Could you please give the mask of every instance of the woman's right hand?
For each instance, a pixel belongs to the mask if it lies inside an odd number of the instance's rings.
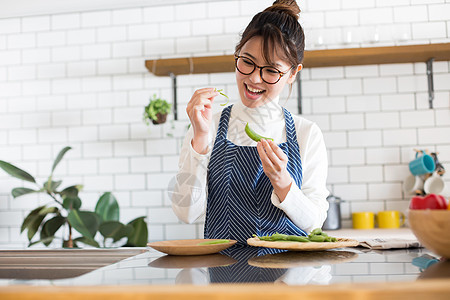
[[[192,146],[195,151],[201,154],[205,154],[208,150],[208,136],[212,119],[212,103],[214,99],[220,93],[214,88],[204,88],[195,91],[187,106],[186,111],[190,120],[192,128],[193,128],[194,136],[192,140]]]

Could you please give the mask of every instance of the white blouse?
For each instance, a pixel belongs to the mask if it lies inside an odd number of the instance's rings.
[[[303,178],[301,189],[292,180],[291,189],[282,203],[274,192],[272,192],[271,201],[273,205],[284,211],[289,218],[299,227],[308,233],[313,229],[322,227],[327,215],[328,205],[326,198],[329,193],[326,187],[327,170],[328,164],[327,155],[322,133],[318,126],[314,123],[296,115],[292,115],[295,125],[302,166]],[[207,169],[217,132],[221,113],[216,113],[213,117],[209,137],[209,145],[207,154],[199,154],[192,147],[193,130],[190,126],[183,143],[179,161],[179,170],[171,198],[173,211],[182,222],[192,223],[205,214],[207,198]],[[279,97],[267,104],[257,108],[248,108],[240,102],[233,105],[230,116],[227,138],[234,144],[244,146],[257,146],[255,142],[248,137],[244,129],[247,122],[254,131],[263,136],[270,137],[278,144],[286,141],[286,135],[285,120],[282,108],[279,104]]]

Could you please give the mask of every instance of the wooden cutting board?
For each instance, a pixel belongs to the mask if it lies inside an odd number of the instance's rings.
[[[263,241],[256,237],[247,240],[247,243],[252,246],[261,247],[273,248],[285,250],[300,251],[318,251],[330,249],[350,247],[355,247],[359,245],[359,243],[357,240],[342,238],[338,238],[336,242],[303,242],[281,241]]]
[[[147,246],[164,253],[171,255],[200,255],[211,254],[216,253],[228,248],[233,245],[238,241],[230,239],[228,243],[215,244],[203,245],[199,245],[200,243],[208,241],[213,241],[217,239],[187,239],[185,240],[171,240],[163,241],[148,243]]]

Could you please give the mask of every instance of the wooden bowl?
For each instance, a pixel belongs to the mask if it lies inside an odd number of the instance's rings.
[[[188,239],[184,240],[169,240],[149,243],[146,245],[158,251],[171,255],[201,255],[212,254],[217,253],[228,248],[237,243],[237,240],[231,240],[227,243],[213,244],[201,245],[202,242],[209,241],[213,241],[218,239]]]
[[[419,241],[421,243],[428,249],[437,254],[446,258],[450,258],[450,238],[449,234],[450,230],[450,210],[409,210],[408,215],[409,224],[412,231]]]

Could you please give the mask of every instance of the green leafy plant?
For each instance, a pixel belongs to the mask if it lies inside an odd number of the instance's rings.
[[[150,124],[150,121],[155,124],[164,123],[166,119],[167,114],[171,111],[172,105],[165,100],[157,97],[155,93],[149,103],[145,108],[144,111],[144,121],[148,124],[146,125]]]
[[[42,205],[32,210],[23,221],[21,228],[21,233],[26,230],[30,246],[41,243],[48,247],[56,238],[55,234],[61,229],[66,228],[62,235],[62,246],[69,248],[78,247],[80,243],[96,247],[105,247],[109,245],[117,245],[118,240],[122,241],[126,239],[125,246],[132,247],[145,247],[148,239],[148,231],[145,217],[139,217],[126,224],[119,222],[120,212],[118,203],[112,192],[105,192],[98,200],[94,211],[81,210],[82,202],[78,195],[83,185],[75,185],[60,189],[62,180],[54,180],[53,175],[55,169],[66,153],[72,147],[65,147],[59,153],[54,162],[48,179],[41,186],[36,182],[35,178],[25,171],[7,162],[0,160],[0,168],[13,177],[35,184],[36,188],[19,187],[12,189],[11,193],[14,198],[35,193],[45,193],[54,201],[50,204]],[[103,238],[100,244],[95,238],[98,231]],[[73,230],[77,231],[81,236],[73,239]],[[39,231],[39,239],[33,239]]]

